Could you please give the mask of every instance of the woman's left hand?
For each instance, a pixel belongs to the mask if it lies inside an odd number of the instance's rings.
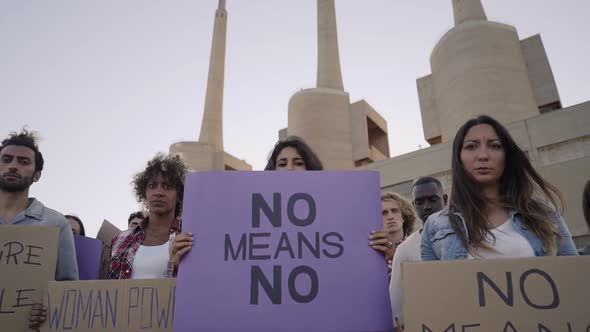
[[[193,233],[180,233],[175,237],[170,253],[170,259],[173,264],[175,268],[178,268],[179,263],[182,256],[192,248],[193,244]]]
[[[390,236],[388,232],[382,229],[378,230],[373,230],[369,238],[370,241],[369,244],[372,248],[383,253],[386,261],[392,260],[397,246],[395,244],[390,238]]]

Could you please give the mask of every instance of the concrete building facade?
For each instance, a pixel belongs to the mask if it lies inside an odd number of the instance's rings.
[[[283,139],[288,136],[298,136],[304,139],[312,148],[322,161],[326,169],[349,169],[389,157],[388,133],[386,120],[364,100],[359,101],[351,104],[349,95],[344,89],[340,65],[335,8],[335,0],[317,0],[318,19],[317,23],[318,39],[318,53],[317,82],[316,87],[299,91],[290,98],[288,108],[288,128],[279,131],[279,139]]]
[[[529,76],[526,61],[516,29],[509,25],[488,21],[480,1],[453,0],[455,26],[444,35],[433,49],[430,60],[433,75],[420,79],[419,90],[426,139],[431,145],[452,140],[458,128],[467,120],[481,114],[493,114],[496,119],[503,123],[509,123],[526,119],[539,114]]]

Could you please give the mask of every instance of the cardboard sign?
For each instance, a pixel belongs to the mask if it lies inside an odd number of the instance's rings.
[[[164,279],[106,280],[94,281],[82,281],[50,282],[45,300],[48,309],[46,322],[41,326],[41,331],[111,331],[115,332],[122,331],[171,332],[174,314],[175,292],[176,279],[172,278]]]
[[[107,220],[103,220],[103,222],[97,234],[97,239],[102,241],[109,246],[111,245],[111,241],[113,237],[117,234],[121,232],[121,230],[119,229],[114,225],[108,221]]]
[[[120,232],[118,228],[111,223],[106,220],[104,220],[102,225],[97,235],[97,239],[103,241],[103,248],[101,258],[100,268],[99,275],[99,279],[108,279],[109,266],[111,255],[111,241],[114,236]]]
[[[103,241],[82,236],[75,235],[74,238],[76,249],[76,255],[79,274],[79,280],[97,280],[99,276],[99,271],[103,246]]]
[[[370,230],[382,228],[380,201],[379,176],[377,172],[363,171],[320,172],[200,172],[191,174],[186,178],[183,214],[183,232],[195,233],[195,243],[191,251],[184,257],[179,270],[177,299],[180,304],[175,314],[175,332],[194,331],[392,331],[392,323],[385,258],[368,246]]]
[[[59,228],[47,226],[28,226],[0,225],[0,326],[3,331],[9,331],[13,332],[28,331],[28,320],[34,299],[41,299],[48,281],[55,278],[58,248]]]
[[[472,331],[501,332],[531,331],[540,332],[585,332],[590,331],[590,308],[588,304],[590,297],[590,257],[543,257],[545,258],[470,260],[436,262],[402,263],[402,280],[404,293],[405,331],[413,332]]]

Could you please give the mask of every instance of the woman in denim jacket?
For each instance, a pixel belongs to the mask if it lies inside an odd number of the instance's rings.
[[[560,192],[540,176],[531,165],[526,154],[518,147],[506,129],[490,116],[480,116],[465,123],[459,130],[454,139],[452,155],[452,190],[449,207],[429,217],[422,233],[421,255],[423,260],[445,260],[475,258],[481,259],[515,257],[527,257],[553,255],[578,255],[569,230],[564,221],[554,207],[561,206],[562,200]]]

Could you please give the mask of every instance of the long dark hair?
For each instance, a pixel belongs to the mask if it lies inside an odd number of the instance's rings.
[[[307,170],[323,170],[323,166],[321,162],[317,156],[313,151],[301,138],[294,136],[290,136],[283,140],[279,140],[275,145],[274,148],[269,157],[265,170],[276,170],[276,164],[277,158],[280,153],[283,149],[287,147],[291,147],[295,149],[302,158],[305,164]]]
[[[514,209],[523,216],[525,226],[532,231],[542,240],[544,247],[548,252],[552,252],[560,239],[560,235],[551,216],[556,212],[542,201],[547,199],[562,212],[563,204],[563,199],[559,190],[542,178],[532,166],[527,156],[516,144],[504,126],[486,114],[466,122],[458,131],[453,141],[452,162],[452,189],[449,208],[452,224],[467,249],[486,246],[485,241],[490,229],[485,208],[487,201],[478,185],[465,170],[460,158],[465,136],[471,127],[485,123],[494,129],[500,140],[505,153],[505,165],[500,181],[499,196],[501,205],[510,209]],[[463,233],[460,219],[452,213],[458,211],[464,216],[469,238]]]

